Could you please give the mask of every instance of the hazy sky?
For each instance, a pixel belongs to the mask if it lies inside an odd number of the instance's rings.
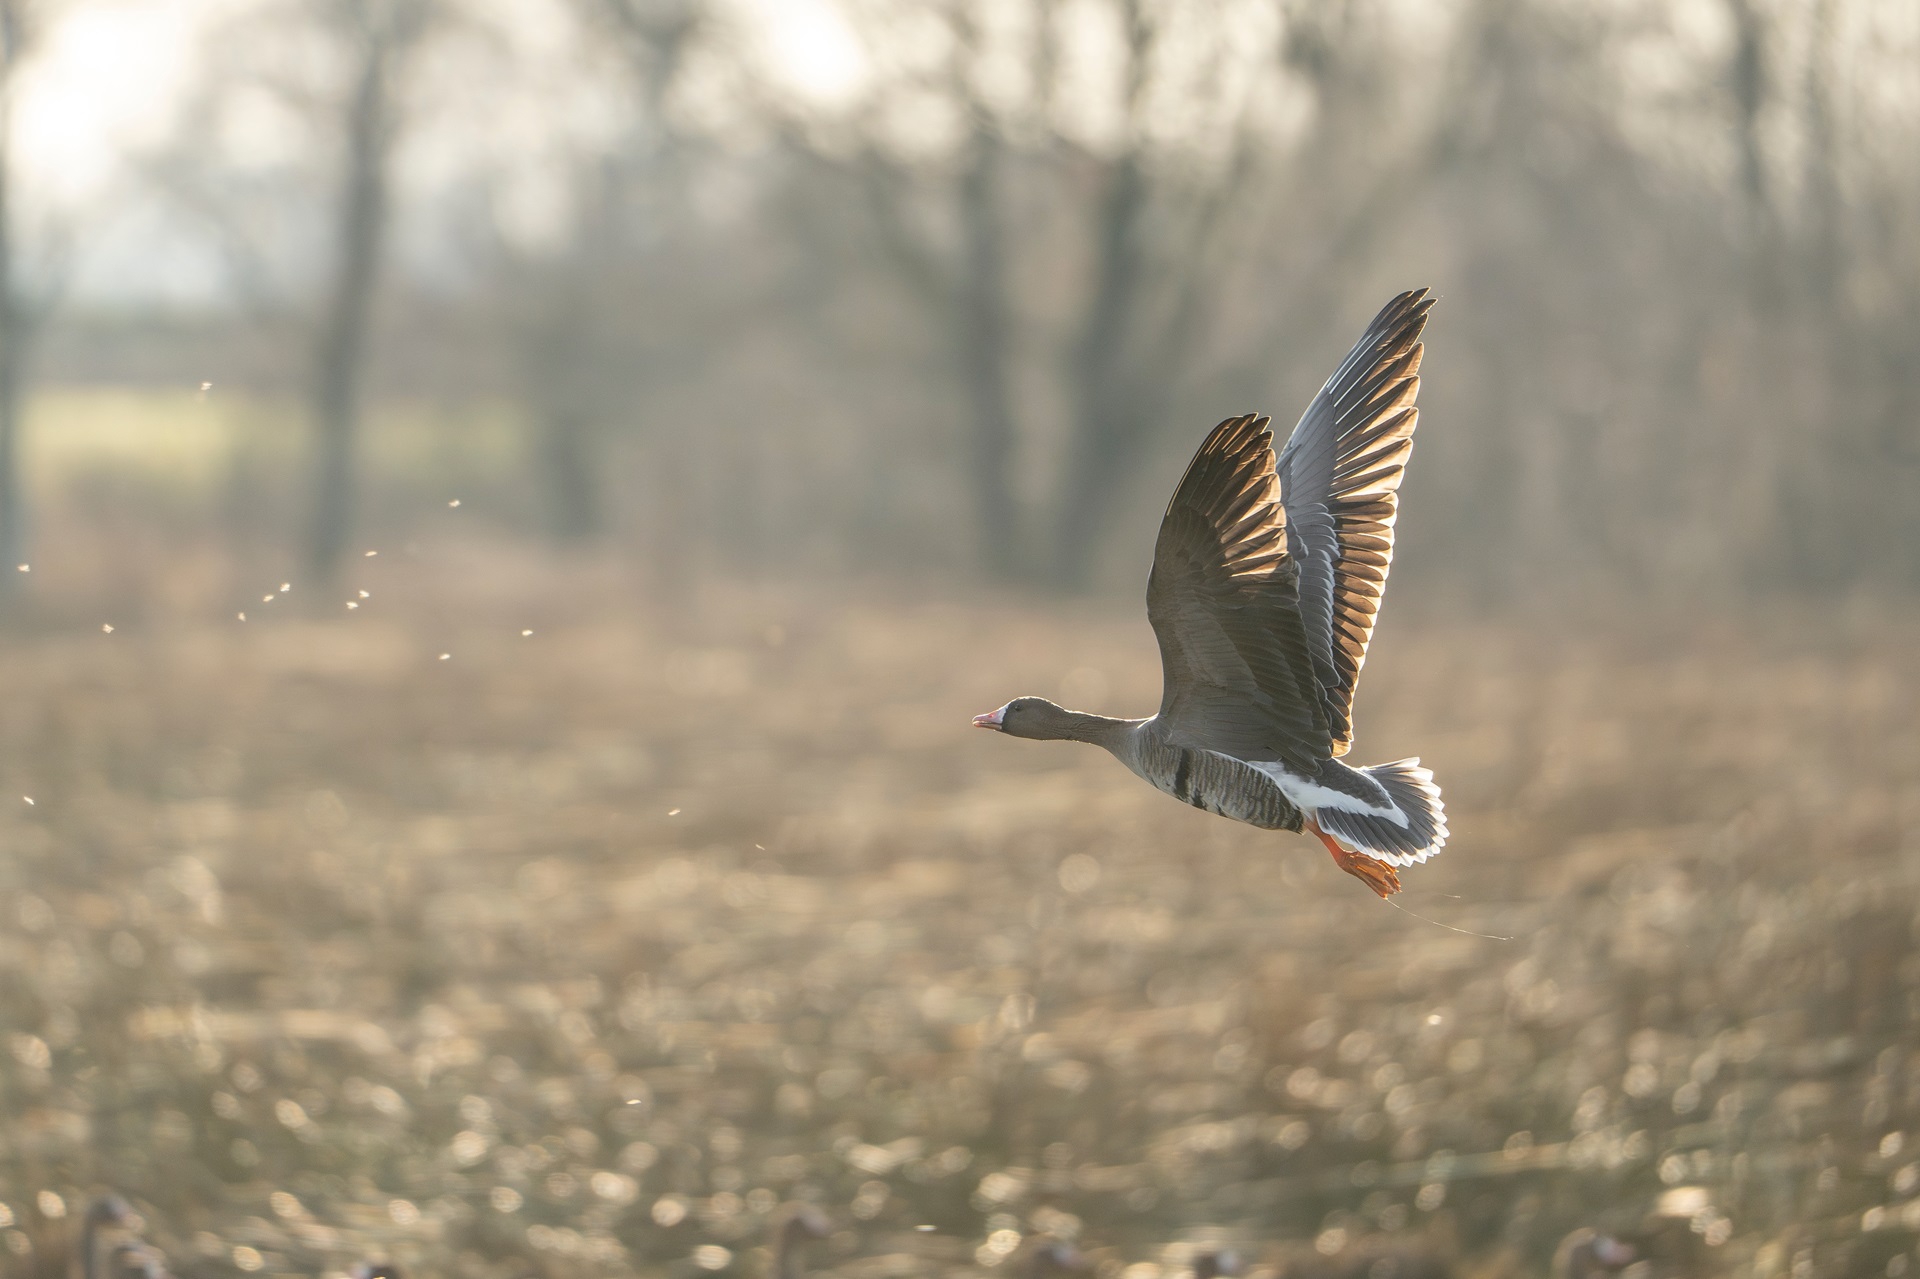
[[[191,66],[193,48],[204,25],[228,0],[83,0],[60,10],[23,75],[15,108],[15,144],[22,189],[63,205],[99,197],[120,173],[122,157],[129,151],[157,141]]]
[[[13,129],[16,188],[31,266],[45,229],[57,225],[66,292],[86,300],[125,300],[147,297],[191,298],[212,288],[216,259],[183,241],[180,228],[138,179],[142,158],[169,141],[176,127],[176,109],[199,74],[199,57],[210,33],[253,5],[251,0],[67,0],[47,10],[50,21],[16,89]],[[538,63],[544,53],[548,68],[533,67],[523,82],[490,95],[481,113],[493,116],[462,139],[454,128],[409,157],[419,180],[443,182],[485,150],[517,145],[533,158],[550,149],[544,141],[591,112],[570,77],[553,69],[568,58],[564,0],[468,0]],[[732,0],[726,7],[767,73],[796,94],[827,100],[846,93],[860,75],[860,52],[829,0]]]
[[[139,177],[143,158],[178,138],[177,106],[201,77],[200,61],[215,32],[273,0],[50,0],[51,25],[23,73],[14,104],[15,183],[30,271],[41,245],[58,244],[67,294],[84,301],[140,298],[209,299],[220,289],[220,266],[211,242]],[[475,190],[483,174],[502,230],[531,240],[562,225],[569,157],[610,144],[625,126],[631,102],[614,77],[592,73],[610,65],[605,39],[573,29],[571,0],[457,0],[489,33],[417,77],[438,104],[412,121],[401,153],[402,249],[417,258],[439,233],[414,215],[438,192]],[[915,0],[865,0],[857,8],[890,17],[883,26],[893,40],[873,61],[841,13],[846,0],[712,0],[729,57],[691,77],[687,106],[711,125],[766,88],[829,112],[852,104],[908,64],[941,57]],[[1712,89],[1731,34],[1717,0],[1692,0],[1667,10],[1670,22],[1622,27],[1642,34],[1620,40],[1623,74],[1636,86],[1650,155],[1694,147],[1675,163],[1706,163],[1726,148],[1717,117],[1694,108],[1695,95]],[[1071,37],[1063,42],[1061,101],[1089,103],[1087,120],[1063,120],[1078,136],[1095,140],[1113,124],[1094,110],[1117,99],[1098,85],[1119,63],[1102,50],[1119,35],[1102,0],[1063,0],[1056,11]],[[255,93],[253,107],[206,152],[227,161],[311,168],[328,154],[309,128],[287,126]],[[1917,0],[1883,0],[1854,9],[1839,46],[1873,46],[1904,66],[1920,36]],[[1258,51],[1276,39],[1272,0],[1237,0],[1206,10],[1233,47]],[[1207,94],[1177,94],[1152,112],[1154,124],[1187,137],[1210,138],[1209,121],[1182,113]],[[1451,6],[1409,0],[1401,6],[1412,48],[1445,46],[1433,15]],[[1795,75],[1801,28],[1782,17],[1774,54]],[[1860,75],[1849,61],[1848,81],[1913,91],[1920,77]],[[897,95],[885,117],[905,127],[916,119]],[[1290,104],[1283,93],[1263,92],[1263,110],[1284,114]],[[1675,131],[1677,118],[1709,131],[1706,141]],[[1017,83],[1022,62],[1015,57],[994,80]],[[1024,13],[1020,5],[985,6],[984,13]],[[1912,116],[1917,108],[1894,101],[1889,114]],[[295,260],[319,261],[303,240]],[[1623,0],[1592,0],[1599,11]],[[301,211],[324,217],[310,199]]]

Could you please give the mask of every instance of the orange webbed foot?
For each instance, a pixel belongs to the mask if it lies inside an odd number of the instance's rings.
[[[1310,817],[1305,828],[1321,840],[1339,867],[1362,881],[1383,899],[1402,890],[1395,868],[1367,854],[1344,848]]]

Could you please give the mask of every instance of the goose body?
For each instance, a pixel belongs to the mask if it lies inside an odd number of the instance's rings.
[[[1377,616],[1392,552],[1398,493],[1416,424],[1420,337],[1432,301],[1420,290],[1401,294],[1385,307],[1313,401],[1276,457],[1269,418],[1251,415],[1225,420],[1207,436],[1176,489],[1159,529],[1146,603],[1162,654],[1163,698],[1155,716],[1130,721],[1071,711],[1040,698],[1020,697],[973,722],[1021,738],[1082,740],[1106,748],[1142,779],[1186,804],[1260,828],[1312,832],[1340,865],[1384,898],[1401,887],[1395,869],[1423,862],[1443,848],[1448,834],[1438,787],[1417,758],[1357,769],[1341,760],[1352,743],[1352,696]]]

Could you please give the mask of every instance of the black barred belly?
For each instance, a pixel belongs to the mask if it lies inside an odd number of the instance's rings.
[[[1270,777],[1231,757],[1215,752],[1177,746],[1163,746],[1152,749],[1141,761],[1140,773],[1159,789],[1196,808],[1261,828],[1297,831],[1302,828],[1303,815]]]

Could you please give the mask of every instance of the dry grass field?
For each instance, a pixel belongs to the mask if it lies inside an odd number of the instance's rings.
[[[1637,1237],[1659,1274],[1902,1275],[1920,1229],[1920,620],[1857,617],[1664,628],[1472,625],[1390,609],[1363,687],[1357,759],[1422,754],[1448,790],[1454,839],[1442,860],[1406,874],[1405,913],[1375,899],[1309,840],[1230,825],[1155,794],[1096,751],[976,734],[967,717],[1025,691],[1143,714],[1158,691],[1153,642],[1134,605],[1047,607],[1017,599],[914,600],[878,589],[761,586],[697,592],[664,609],[613,566],[559,563],[476,540],[371,557],[326,600],[266,580],[236,593],[224,566],[182,550],[35,565],[32,608],[0,641],[0,1253],[29,1272],[77,1195],[110,1183],[137,1198],[181,1274],[337,1274],[359,1256],[390,1254],[429,1276],[759,1274],[764,1217],[783,1198],[813,1197],[843,1225],[814,1261],[866,1279],[990,1273],[1020,1231],[1073,1234],[1103,1277],[1177,1275],[1194,1240],[1230,1239],[1269,1274],[1379,1274],[1396,1247],[1480,1276],[1538,1274],[1563,1233],[1588,1224]]]

